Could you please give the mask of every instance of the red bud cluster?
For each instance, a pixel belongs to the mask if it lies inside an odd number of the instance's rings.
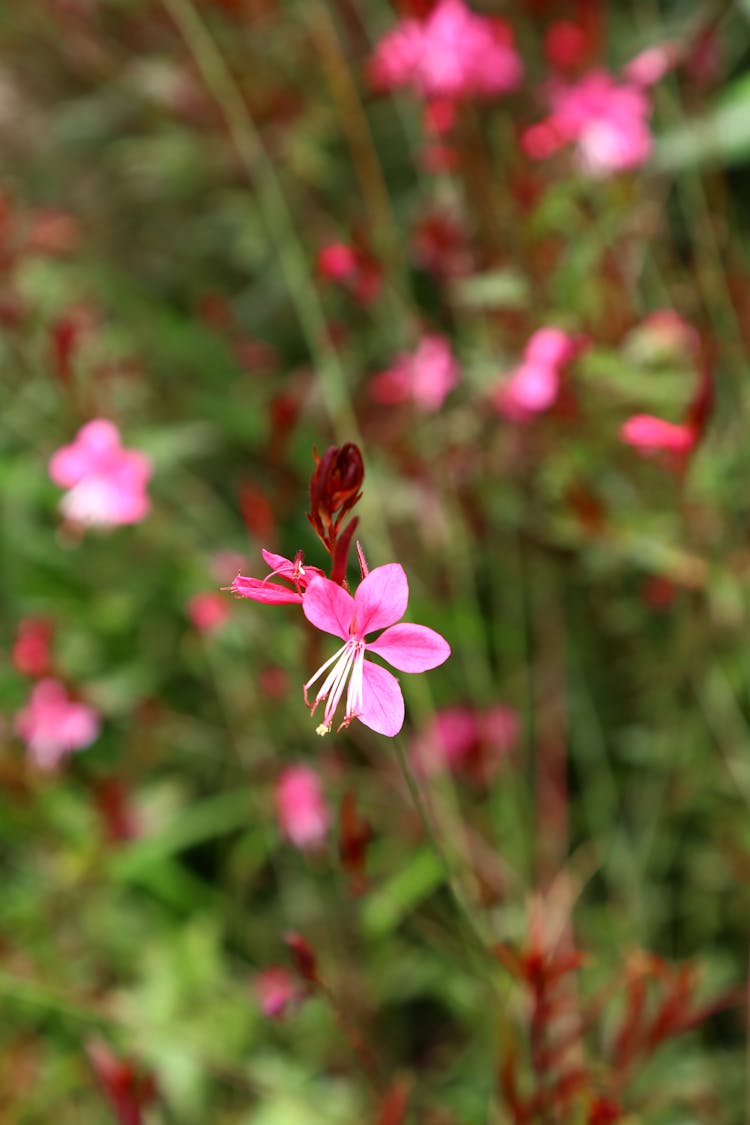
[[[341,583],[345,577],[349,546],[358,522],[356,516],[343,528],[344,520],[361,498],[361,487],[364,475],[364,466],[361,453],[356,444],[349,442],[339,447],[331,446],[321,458],[314,450],[316,465],[310,481],[310,510],[307,514],[307,518],[332,559],[331,580]]]

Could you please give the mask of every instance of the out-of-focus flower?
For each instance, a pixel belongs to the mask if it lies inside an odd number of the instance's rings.
[[[555,402],[559,393],[561,369],[576,356],[582,346],[582,339],[553,327],[546,327],[535,332],[529,340],[524,351],[523,360],[501,383],[492,394],[492,401],[496,410],[511,420],[522,421],[548,410]]]
[[[576,70],[586,59],[589,53],[591,44],[584,28],[571,20],[557,20],[552,23],[547,30],[544,41],[544,54],[551,67],[563,71]]]
[[[447,279],[467,274],[472,269],[472,261],[466,232],[458,220],[448,212],[434,209],[422,215],[415,225],[411,241],[414,259],[419,266],[439,279]]]
[[[566,145],[575,144],[579,163],[584,171],[595,177],[603,177],[642,165],[651,156],[652,138],[648,123],[651,107],[648,97],[640,87],[630,83],[619,83],[606,71],[597,69],[571,85],[554,87],[551,93],[552,112],[546,119],[528,129],[523,135],[522,143],[527,154],[534,159],[543,159]]]
[[[218,551],[213,554],[210,561],[210,572],[212,577],[216,582],[223,583],[231,582],[234,577],[243,567],[245,563],[245,556],[239,552],[228,549]]]
[[[676,363],[695,360],[700,350],[700,339],[698,331],[675,311],[670,309],[662,309],[652,313],[642,320],[628,335],[625,347],[634,360],[647,363],[668,362]]]
[[[94,419],[81,429],[73,443],[58,450],[50,460],[49,473],[54,483],[68,490],[60,504],[61,512],[70,520],[81,525],[112,526],[136,523],[144,518],[150,506],[146,488],[151,472],[151,462],[142,452],[123,448],[117,427],[106,419]]]
[[[302,764],[284,769],[277,782],[275,792],[276,810],[281,831],[292,844],[304,851],[314,851],[322,845],[329,827],[330,815],[326,805],[318,775],[313,769]]]
[[[26,745],[30,760],[41,770],[54,770],[64,757],[91,744],[98,736],[100,728],[99,716],[94,709],[83,703],[71,700],[62,682],[50,678],[39,681],[33,688],[27,704],[16,716],[15,729]]]
[[[301,603],[303,591],[314,576],[324,574],[319,568],[304,565],[302,552],[298,552],[293,561],[264,549],[261,553],[270,570],[269,576],[262,580],[252,577],[237,575],[229,588],[238,595],[269,604]],[[268,580],[276,575],[291,583],[293,589]]]
[[[459,369],[448,339],[440,335],[425,335],[414,352],[400,354],[391,368],[374,376],[370,383],[370,393],[375,400],[389,405],[412,401],[423,412],[434,412],[441,407],[446,396],[458,382]]]
[[[382,268],[373,255],[366,249],[360,246],[353,246],[343,242],[333,242],[321,247],[316,262],[318,274],[325,280],[345,287],[362,305],[367,305],[377,298],[382,284]]]
[[[118,1057],[103,1039],[93,1037],[86,1045],[86,1051],[90,1062],[111,1106],[119,1125],[140,1125],[143,1121],[143,1112],[157,1097],[156,1083],[152,1074],[135,1066],[130,1060]]]
[[[448,708],[438,712],[425,731],[414,740],[411,753],[415,769],[424,776],[431,776],[447,769],[485,783],[501,768],[517,741],[519,730],[519,720],[515,711],[503,704],[483,710],[461,707]]]
[[[631,417],[621,427],[620,434],[621,440],[647,455],[661,451],[684,456],[691,451],[696,441],[696,430],[687,424],[675,424],[651,415],[639,414]]]
[[[53,635],[53,627],[50,621],[43,618],[29,617],[20,622],[12,650],[12,662],[17,671],[24,675],[35,678],[48,674],[50,667],[50,647]]]
[[[625,66],[623,73],[626,80],[636,86],[647,88],[659,82],[678,62],[679,55],[675,44],[666,42],[646,48],[637,55]]]
[[[383,667],[365,659],[365,650],[378,654],[400,671],[421,672],[441,665],[450,655],[450,647],[442,636],[430,628],[411,624],[396,624],[406,612],[408,600],[408,582],[403,568],[395,563],[376,568],[364,578],[353,597],[339,585],[323,577],[314,578],[305,592],[302,603],[304,616],[316,627],[341,638],[345,644],[322,665],[304,686],[305,699],[313,714],[319,703],[325,702],[324,717],[317,733],[324,734],[330,731],[336,710],[349,680],[343,727],[356,718],[378,733],[392,737],[400,731],[404,718],[404,702],[397,679]],[[323,681],[311,705],[307,692],[323,676]],[[384,630],[375,641],[366,642],[367,633]]]
[[[191,597],[188,602],[187,611],[194,626],[202,633],[210,633],[216,631],[226,622],[230,615],[230,610],[226,600],[218,592],[201,592]]]
[[[402,20],[380,40],[371,62],[370,76],[375,87],[384,90],[409,86],[420,97],[458,99],[495,96],[515,89],[522,79],[523,65],[516,50],[512,31],[506,22],[474,14],[461,0],[440,0],[424,19],[408,18]]]
[[[275,1019],[281,1019],[291,1007],[297,1004],[303,998],[299,983],[291,972],[283,966],[269,966],[257,975],[254,982],[255,990],[262,1013],[266,1018]]]

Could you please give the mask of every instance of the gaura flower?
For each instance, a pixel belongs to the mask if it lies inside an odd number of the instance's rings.
[[[314,851],[322,845],[329,827],[330,817],[317,772],[304,765],[295,765],[285,769],[278,778],[275,789],[275,803],[279,825],[284,836],[294,845],[304,851]]]
[[[339,730],[356,718],[377,733],[392,737],[400,731],[404,720],[404,701],[397,679],[383,667],[365,658],[365,651],[376,653],[398,670],[412,673],[426,671],[443,663],[450,654],[450,647],[442,636],[428,627],[411,624],[397,624],[405,613],[408,601],[408,584],[405,572],[399,564],[393,563],[373,569],[363,580],[353,596],[328,578],[316,576],[312,579],[302,599],[303,613],[314,626],[343,639],[344,645],[321,666],[304,686],[305,701],[313,714],[320,703],[325,702],[323,722],[317,729],[320,734],[328,733],[348,680],[345,714]],[[322,682],[311,704],[308,690],[322,678]],[[376,640],[368,642],[365,636],[380,629],[384,630]]]
[[[40,769],[49,771],[54,770],[66,755],[86,747],[96,739],[99,733],[100,723],[98,714],[88,705],[70,699],[63,684],[55,679],[42,679],[34,686],[26,706],[16,715],[15,728],[17,733],[26,743],[29,759]]]
[[[647,455],[660,451],[681,455],[689,453],[695,445],[698,435],[694,427],[687,424],[676,424],[651,415],[641,414],[630,417],[621,427],[620,436],[622,441]]]
[[[531,336],[524,350],[522,362],[513,369],[509,377],[496,388],[492,395],[493,404],[498,412],[511,420],[522,421],[544,412],[553,406],[558,396],[560,385],[560,374],[565,365],[574,359],[583,346],[581,338],[570,335],[555,327],[543,327]]]
[[[396,357],[393,367],[374,376],[370,386],[371,396],[383,404],[398,404],[412,400],[419,409],[425,412],[434,412],[441,407],[445,398],[458,382],[459,369],[448,339],[438,334],[424,335],[413,354],[402,353]]]
[[[113,526],[136,523],[144,518],[150,506],[146,488],[151,472],[151,464],[147,456],[140,451],[127,449],[122,446],[119,431],[113,423],[104,419],[95,419],[82,427],[73,443],[56,451],[49,464],[49,474],[54,483],[68,490],[59,505],[64,516],[77,524],[97,526]]]
[[[319,568],[303,565],[303,556],[301,551],[297,552],[293,561],[264,549],[261,553],[271,572],[262,580],[252,577],[237,575],[229,588],[238,595],[269,604],[301,603],[303,591],[314,576],[322,576],[323,572]],[[268,580],[276,575],[291,583],[293,589]]]

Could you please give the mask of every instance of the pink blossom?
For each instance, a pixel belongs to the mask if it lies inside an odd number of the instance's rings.
[[[550,25],[545,35],[544,44],[544,53],[550,65],[560,70],[576,70],[585,59],[590,50],[589,37],[584,29],[577,24],[569,20],[557,20]]]
[[[283,966],[270,966],[262,971],[256,976],[254,984],[260,1007],[263,1014],[266,1018],[279,1019],[283,1017],[292,1005],[296,1004],[301,998],[299,984],[291,972]]]
[[[649,99],[640,87],[629,83],[618,83],[605,70],[591,72],[573,85],[554,87],[551,94],[552,112],[544,121],[528,130],[523,139],[524,150],[534,159],[544,158],[567,144],[576,144],[579,163],[590,175],[600,177],[642,165],[650,156],[652,139],[648,123],[651,108]]]
[[[397,404],[411,400],[424,412],[434,412],[440,408],[445,398],[458,381],[459,369],[448,339],[440,335],[425,335],[412,355],[406,352],[397,356],[393,367],[374,376],[370,385],[370,392],[375,400],[385,404]]]
[[[628,82],[641,87],[646,88],[656,84],[673,68],[678,59],[678,54],[675,44],[666,42],[646,48],[631,60],[625,67],[623,73]]]
[[[73,443],[58,450],[49,463],[49,474],[54,483],[69,490],[62,499],[60,507],[65,517],[76,523],[87,525],[110,526],[135,523],[144,518],[150,507],[146,487],[152,471],[150,461],[142,452],[123,448],[117,427],[105,419],[95,419],[82,427]]]
[[[63,684],[55,679],[44,679],[35,684],[25,708],[18,713],[15,720],[15,730],[26,744],[31,761],[41,770],[54,770],[66,755],[86,747],[98,737],[100,726],[99,716],[93,709],[85,704],[70,699]]]
[[[351,246],[337,241],[322,247],[318,254],[317,267],[321,275],[328,280],[342,282],[352,280],[358,268],[358,261],[356,253]]]
[[[522,361],[493,393],[492,400],[497,411],[513,421],[522,421],[549,409],[557,399],[560,385],[560,373],[563,367],[573,359],[582,346],[581,339],[570,335],[557,328],[547,327],[535,332],[526,345]]]
[[[230,610],[226,600],[217,592],[200,592],[189,599],[187,610],[191,621],[198,631],[204,633],[211,633],[220,628],[227,620],[230,615]]]
[[[238,595],[269,604],[302,603],[302,593],[314,576],[322,576],[323,572],[319,568],[303,565],[302,552],[298,552],[293,561],[264,549],[262,553],[264,560],[271,570],[264,580],[237,574],[229,589]],[[277,575],[292,584],[293,589],[268,580]]]
[[[320,735],[330,731],[336,710],[349,680],[343,727],[356,718],[378,733],[393,737],[401,730],[404,718],[404,702],[397,679],[383,667],[365,659],[365,650],[384,657],[393,667],[406,672],[426,671],[443,663],[450,654],[450,647],[442,636],[430,628],[411,624],[398,624],[406,611],[408,600],[408,583],[403,567],[394,563],[376,568],[364,578],[353,597],[340,586],[323,577],[314,577],[303,596],[303,611],[308,620],[318,628],[341,638],[345,644],[322,665],[304,686],[305,699],[313,714],[319,703],[326,701],[323,722],[318,728]],[[308,691],[321,677],[325,677],[313,701],[309,704]],[[384,630],[375,641],[366,642],[367,633]]]
[[[502,765],[518,739],[519,721],[516,712],[504,705],[500,704],[483,711],[464,707],[447,708],[438,712],[428,727],[414,742],[412,748],[412,759],[419,772],[427,777],[447,769],[464,774],[480,781],[488,781]]]
[[[330,818],[317,773],[307,766],[297,765],[284,770],[278,779],[275,792],[276,810],[281,831],[292,844],[304,851],[314,851],[323,843],[329,826]]]
[[[409,18],[402,20],[379,42],[372,60],[370,73],[374,85],[382,90],[409,86],[421,97],[458,99],[476,96],[490,97],[515,89],[521,81],[523,70],[510,27],[503,21],[474,14],[461,0],[440,0],[424,20]]]
[[[682,455],[689,453],[693,448],[697,436],[694,428],[684,424],[675,424],[647,414],[633,415],[621,427],[620,436],[623,441],[646,454],[661,451]]]

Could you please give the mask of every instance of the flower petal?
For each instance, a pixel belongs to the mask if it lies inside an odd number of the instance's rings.
[[[302,595],[291,589],[272,582],[265,582],[253,577],[237,575],[233,581],[230,589],[235,593],[253,600],[270,604],[302,603]]]
[[[363,663],[363,703],[362,710],[357,717],[365,725],[377,733],[392,737],[400,732],[404,719],[404,701],[397,679],[385,669],[365,659]]]
[[[311,623],[322,630],[347,640],[350,635],[350,627],[354,613],[354,600],[351,595],[338,585],[326,577],[314,576],[304,594],[302,601],[304,614]]]
[[[396,625],[388,629],[374,642],[367,645],[367,649],[381,656],[397,669],[407,672],[422,672],[436,667],[444,662],[449,656],[451,652],[449,644],[439,633],[425,626],[409,623]]]
[[[374,569],[363,580],[357,589],[354,598],[354,610],[358,635],[362,636],[372,631],[392,625],[403,617],[408,603],[408,582],[404,571],[400,564],[392,563]]]

